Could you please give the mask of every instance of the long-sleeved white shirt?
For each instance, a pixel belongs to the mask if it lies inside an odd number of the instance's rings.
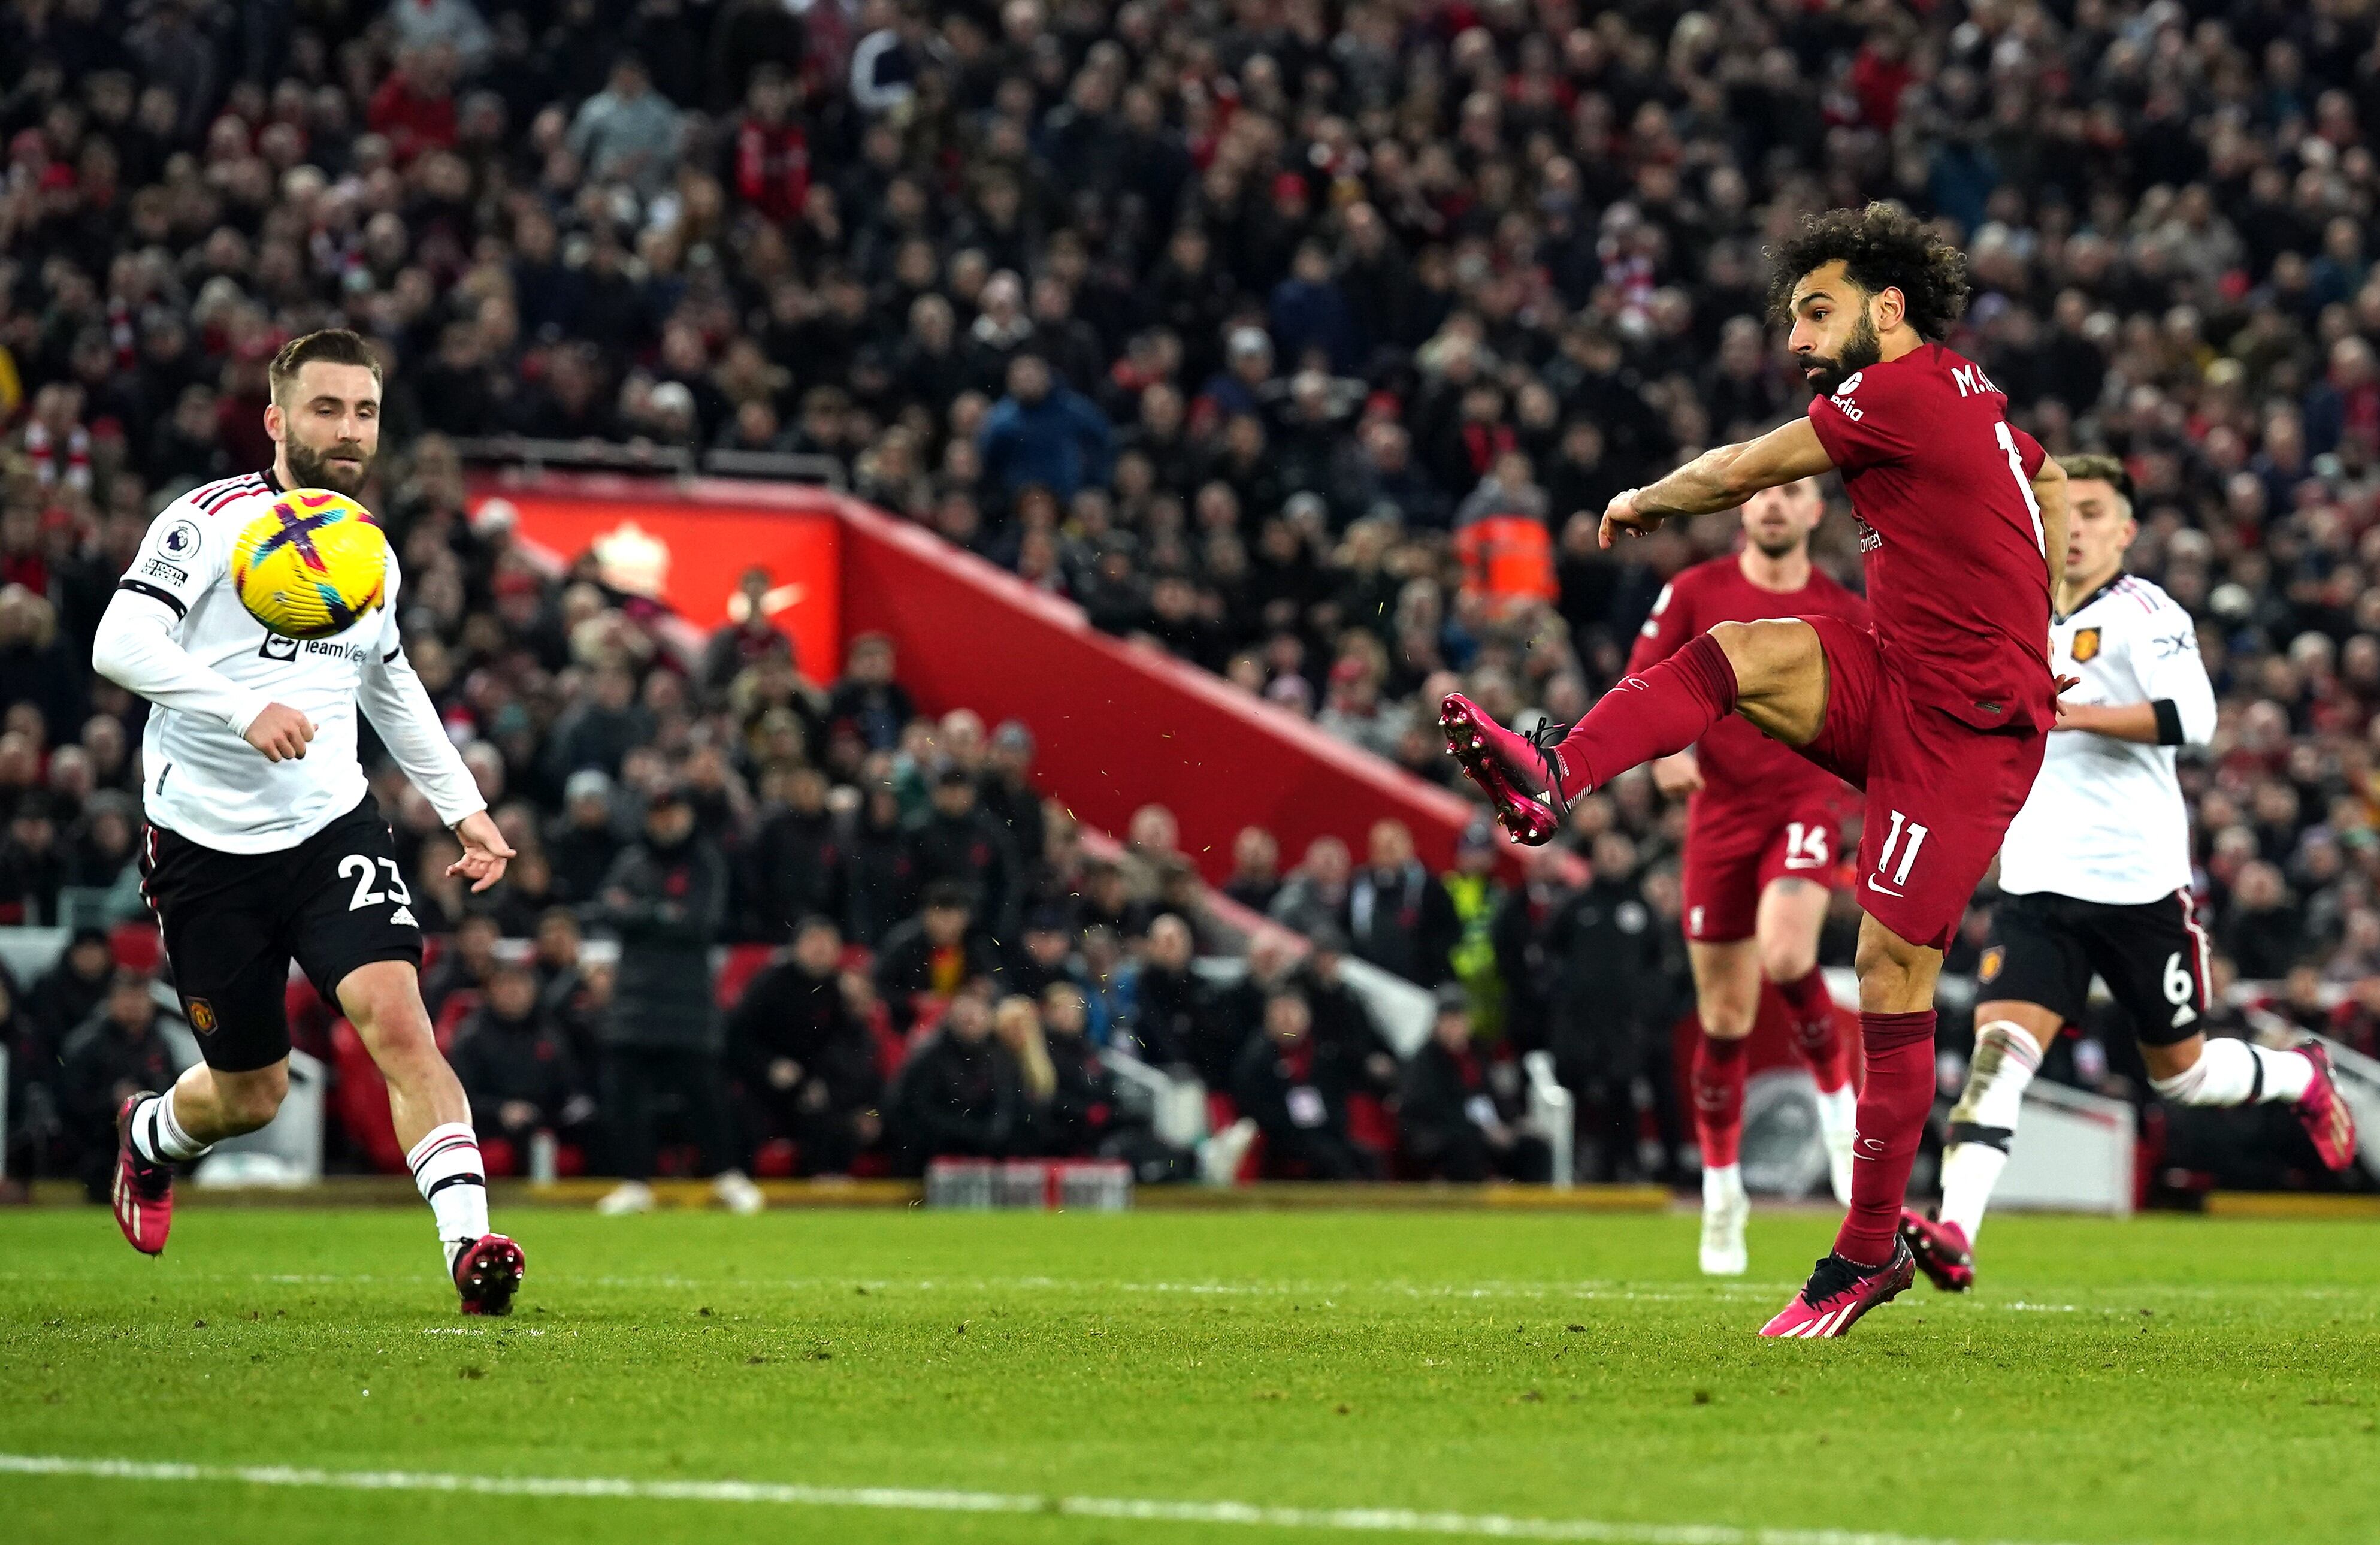
[[[485,803],[403,651],[395,617],[401,576],[392,553],[381,607],[333,638],[300,642],[273,635],[243,607],[227,577],[232,548],[240,530],[280,495],[266,474],[206,484],[171,504],[153,522],[101,622],[92,654],[97,671],[153,704],[143,737],[143,807],[151,822],[204,846],[244,855],[292,848],[358,804],[368,786],[356,752],[358,704],[397,763],[449,825],[483,808]],[[305,757],[272,763],[243,738],[259,712],[274,701],[303,712],[318,728]]]
[[[2082,678],[2068,702],[2102,705],[2164,704],[2158,718],[2172,738],[2165,744],[2143,744],[2082,731],[2051,732],[2039,776],[2002,842],[2000,884],[2010,894],[2044,892],[2103,904],[2136,905],[2159,899],[2192,883],[2187,813],[2176,771],[2178,748],[2208,746],[2217,719],[2214,691],[2200,656],[2192,619],[2156,585],[2135,577],[2121,576],[2064,616],[2052,619],[2052,663],[2056,673]]]

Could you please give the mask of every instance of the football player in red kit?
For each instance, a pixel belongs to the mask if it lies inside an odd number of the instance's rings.
[[[1738,1161],[1745,1084],[1747,1040],[1755,1020],[1763,978],[1775,984],[1787,1008],[1796,1046],[1818,1085],[1820,1122],[1839,1199],[1848,1203],[1854,1114],[1848,1055],[1815,955],[1836,859],[1845,789],[1840,780],[1734,715],[1718,721],[1695,747],[1653,763],[1653,777],[1665,794],[1689,797],[1682,873],[1684,925],[1702,1030],[1689,1075],[1705,1183],[1701,1270],[1713,1275],[1740,1275],[1748,1268],[1744,1238],[1748,1207]],[[1825,510],[1816,482],[1808,479],[1759,492],[1742,506],[1743,549],[1683,570],[1661,591],[1629,658],[1628,675],[1639,675],[1718,624],[1825,614],[1868,627],[1865,603],[1811,564],[1807,540]]]
[[[1652,531],[1663,519],[1735,507],[1761,490],[1840,469],[1859,526],[1874,631],[1830,614],[1720,625],[1645,672],[1621,678],[1573,728],[1513,734],[1458,693],[1441,710],[1450,747],[1521,841],[1548,841],[1572,800],[1635,765],[1693,746],[1730,712],[1864,790],[1864,822],[1856,870],[1864,916],[1856,955],[1866,1077],[1857,1104],[1852,1204],[1833,1248],[1763,1335],[1833,1337],[1910,1284],[1915,1263],[1896,1231],[1902,1197],[1935,1089],[1933,992],[1946,945],[2039,769],[2058,689],[2047,663],[2053,558],[2066,548],[2065,476],[2035,441],[2006,421],[2006,398],[1981,368],[1941,344],[1968,294],[1964,259],[1903,211],[1878,204],[1811,217],[1775,257],[1770,298],[1797,364],[1816,393],[1806,414],[1753,441],[1717,447],[1650,486],[1617,494],[1603,515],[1601,540]]]

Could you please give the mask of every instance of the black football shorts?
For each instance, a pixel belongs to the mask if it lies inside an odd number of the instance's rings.
[[[1978,970],[1978,1000],[2030,1003],[2049,1009],[2072,1025],[2082,1023],[2092,978],[2099,977],[2130,1021],[2140,1044],[2168,1046],[2203,1032],[2202,1019],[2209,1004],[2208,944],[2186,892],[2178,892],[2153,902],[2132,905],[2102,904],[2046,893],[2004,895],[1994,910],[1991,938]]]
[[[359,967],[384,960],[421,961],[422,942],[389,828],[369,793],[358,806],[293,848],[261,854],[233,854],[207,847],[152,823],[142,855],[144,891],[159,921],[176,991],[207,1064],[225,1072],[250,1071],[280,1062],[290,1051],[285,996],[293,956],[326,1001],[335,1004],[338,983]]]

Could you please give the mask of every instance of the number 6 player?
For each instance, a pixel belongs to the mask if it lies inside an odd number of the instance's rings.
[[[363,489],[379,443],[380,369],[363,338],[328,330],[292,340],[272,361],[265,424],[278,449],[269,471],[209,483],[173,502],[155,519],[102,620],[93,652],[97,671],[152,703],[143,740],[144,883],[202,1060],[164,1093],[133,1096],[121,1108],[114,1211],[127,1240],[146,1254],[162,1253],[170,1227],[172,1167],[271,1121],[287,1090],[288,1035],[283,1000],[292,957],[352,1022],[387,1081],[396,1133],[436,1224],[465,1313],[506,1314],[524,1269],[519,1246],[488,1229],[484,1173],[463,1089],[437,1049],[417,981],[422,944],[388,828],[369,791],[356,752],[358,703],[398,764],[455,833],[464,853],[451,870],[482,892],[501,880],[512,855],[402,650],[396,619],[398,565],[389,556],[382,608],[334,637],[300,645],[270,633],[246,610],[226,576],[237,535],[287,491],[313,486],[354,496]]]
[[[2025,1089],[2061,1026],[2082,1020],[2093,975],[2102,979],[2131,1022],[2155,1090],[2167,1101],[2207,1107],[2289,1101],[2327,1166],[2344,1170],[2356,1151],[2353,1124],[2319,1042],[2276,1052],[2236,1039],[2207,1040],[2198,1027],[2208,1004],[2207,941],[2194,916],[2187,814],[2175,770],[2178,747],[2209,745],[2217,712],[2191,617],[2155,585],[2121,570],[2135,533],[2130,478],[2114,456],[2065,457],[2071,520],[2053,630],[2053,667],[2082,681],[2065,705],[2033,791],[2006,834],[1993,939],[1983,958],[1974,1052],[1944,1157],[1938,1223],[1904,1211],[1901,1235],[1937,1287],[1961,1292],[1973,1283],[1973,1246],[1993,1187],[2007,1162]]]
[[[1775,985],[1788,1011],[1795,1048],[1817,1082],[1820,1127],[1840,1202],[1850,1202],[1855,1097],[1850,1086],[1848,1050],[1835,1026],[1833,1002],[1815,959],[1831,886],[1842,784],[1738,716],[1717,722],[1696,748],[1652,764],[1654,779],[1666,795],[1690,795],[1682,876],[1685,931],[1701,1029],[1689,1077],[1703,1165],[1704,1223],[1699,1262],[1706,1274],[1738,1275],[1747,1269],[1745,1233],[1749,1207],[1739,1163],[1748,1049],[1764,977]],[[1719,623],[1828,614],[1867,627],[1865,603],[1811,564],[1807,540],[1825,511],[1816,483],[1805,481],[1762,491],[1742,506],[1743,550],[1686,568],[1663,589],[1630,655],[1627,673],[1638,675]]]

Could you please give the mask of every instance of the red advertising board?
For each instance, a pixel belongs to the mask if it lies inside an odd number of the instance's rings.
[[[842,614],[842,526],[823,496],[811,507],[669,499],[650,481],[580,479],[559,487],[489,485],[472,504],[475,520],[509,517],[521,538],[568,566],[592,548],[604,565],[607,582],[665,601],[689,622],[706,631],[722,624],[746,569],[756,566],[769,573],[771,590],[763,603],[776,626],[795,641],[796,664],[814,680],[832,681],[840,670]]]

